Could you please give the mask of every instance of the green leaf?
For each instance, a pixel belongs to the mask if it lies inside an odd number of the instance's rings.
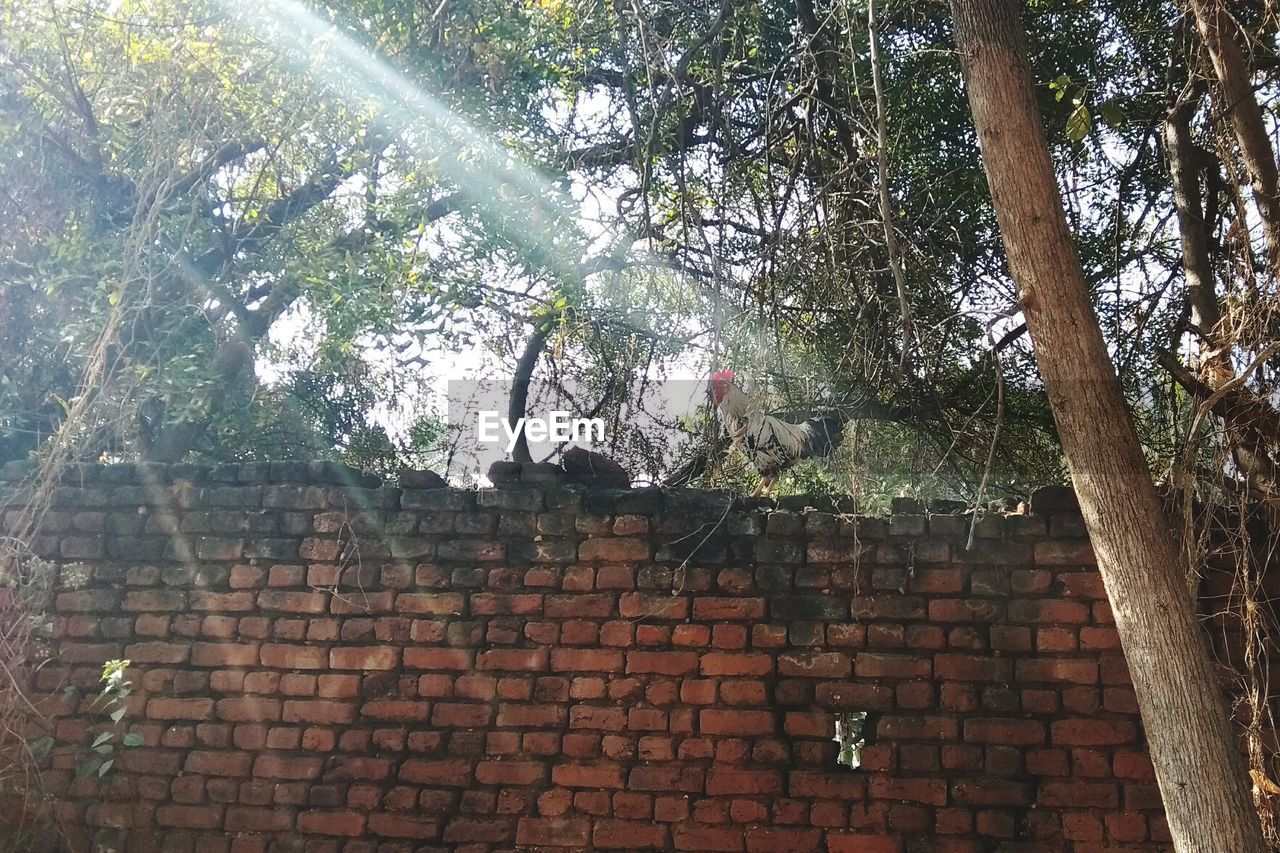
[[[94,740],[91,745],[91,748],[96,748],[112,739],[113,733],[108,731],[100,733]]]
[[[1091,116],[1086,106],[1082,104],[1074,109],[1068,119],[1066,129],[1068,138],[1077,142],[1082,141],[1091,128]]]
[[[54,743],[53,737],[46,735],[32,741],[28,746],[29,753],[34,761],[38,762],[47,757]]]
[[[145,742],[143,735],[138,732],[129,732],[124,737],[122,741],[123,746],[131,748],[142,747]]]
[[[119,723],[123,719],[128,710],[122,707],[111,713],[110,717],[114,723]]]
[[[1118,130],[1125,122],[1125,116],[1123,111],[1119,104],[1113,98],[1102,103],[1099,110],[1102,119],[1107,126],[1114,130]]]
[[[102,763],[98,769],[97,774],[99,778],[103,778],[108,771],[110,770],[114,763],[114,759],[108,759]]]

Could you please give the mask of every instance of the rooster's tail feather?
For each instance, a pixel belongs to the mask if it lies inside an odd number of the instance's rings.
[[[826,456],[833,452],[842,441],[844,426],[847,419],[839,415],[827,415],[811,418],[805,421],[805,425],[809,434],[809,448],[812,456],[821,457]]]

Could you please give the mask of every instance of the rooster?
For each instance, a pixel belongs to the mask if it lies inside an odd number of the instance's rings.
[[[710,382],[711,395],[731,440],[730,451],[743,448],[763,479],[752,495],[757,496],[773,486],[779,473],[805,458],[827,456],[840,444],[846,417],[837,414],[810,418],[801,423],[790,423],[764,413],[733,383],[734,375],[732,369],[713,372]]]

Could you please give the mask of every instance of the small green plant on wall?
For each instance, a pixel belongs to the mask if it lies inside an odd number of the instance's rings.
[[[111,721],[111,727],[97,735],[91,745],[92,755],[77,766],[77,778],[95,777],[105,779],[115,765],[117,740],[122,747],[129,748],[143,745],[143,736],[137,732],[123,733],[127,711],[125,701],[132,691],[132,683],[124,677],[131,662],[127,660],[109,660],[104,664],[101,689],[92,706],[93,710],[107,713]]]
[[[144,745],[143,735],[137,732],[125,732],[127,709],[125,701],[132,691],[132,683],[124,676],[132,661],[126,659],[105,661],[100,681],[102,686],[90,706],[92,711],[106,714],[111,721],[110,726],[96,735],[90,746],[90,753],[77,763],[75,774],[77,779],[94,778],[106,780],[116,765],[117,747],[132,748]],[[38,761],[47,755],[53,744],[53,738],[47,735],[32,742],[30,748],[33,756]],[[66,692],[75,694],[75,688],[68,685]]]

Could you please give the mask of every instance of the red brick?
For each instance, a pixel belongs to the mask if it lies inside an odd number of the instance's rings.
[[[207,667],[230,666],[256,666],[259,661],[259,644],[211,643],[197,643],[192,646],[191,662],[194,666]]]
[[[699,662],[701,674],[709,676],[758,676],[771,674],[775,662],[771,655],[761,654],[714,652],[702,655]]]
[[[265,590],[257,594],[257,604],[261,610],[320,615],[328,610],[328,595],[318,592]]]
[[[559,648],[551,652],[551,670],[559,672],[621,672],[623,664],[623,654],[619,651],[604,649],[573,649]]]
[[[323,758],[317,757],[279,756],[264,752],[256,757],[253,767],[253,774],[255,778],[298,780],[316,779],[320,774]]]
[[[1129,743],[1137,738],[1137,729],[1133,722],[1121,720],[1098,720],[1072,719],[1056,721],[1051,726],[1051,734],[1054,744],[1087,746],[1118,745]]]
[[[723,703],[730,706],[745,705],[765,705],[768,701],[766,686],[763,682],[755,680],[726,680],[721,682],[719,689],[719,693]]]
[[[436,703],[432,712],[431,720],[432,726],[450,728],[456,727],[469,728],[476,728],[488,725],[492,719],[493,709],[490,705],[474,704],[448,703]]]
[[[233,805],[228,807],[223,827],[228,832],[285,832],[291,829],[293,824],[293,812],[283,809]]]
[[[693,600],[693,619],[702,621],[733,620],[758,620],[764,617],[766,601],[762,598],[742,598],[699,596]]]
[[[938,654],[934,660],[934,676],[939,679],[965,681],[1009,681],[1012,675],[1012,664],[1008,659],[958,654]]]
[[[149,719],[158,720],[208,720],[213,718],[214,704],[214,699],[200,698],[173,698],[155,697],[146,702],[146,715]]]
[[[745,836],[743,829],[708,826],[701,827],[693,824],[680,824],[673,828],[673,842],[676,850],[705,851],[744,851]]]
[[[472,783],[473,775],[469,761],[460,759],[437,760],[415,759],[407,759],[400,770],[398,778],[402,781],[434,786],[467,787]]]
[[[730,795],[748,795],[755,796],[782,794],[782,781],[781,774],[775,771],[753,770],[717,766],[713,765],[708,773],[706,781],[706,792],[709,796]]]
[[[964,720],[964,740],[969,742],[1020,745],[1039,745],[1045,742],[1045,725],[1039,721],[1019,719],[981,718]]]
[[[360,708],[360,716],[366,719],[395,722],[420,722],[425,723],[429,718],[431,704],[424,701],[406,699],[384,698],[365,702]]]
[[[148,612],[165,611],[178,611],[186,609],[186,595],[180,591],[170,590],[127,591],[121,608],[125,611],[144,611]],[[102,602],[114,604],[114,598],[110,596],[99,596]],[[85,593],[84,594],[98,596],[99,593]]]
[[[898,839],[879,835],[856,833],[838,833],[832,832],[827,835],[827,853],[902,853],[902,844]]]
[[[546,766],[540,762],[522,761],[489,761],[480,761],[475,772],[475,779],[483,784],[494,785],[518,785],[522,786],[538,784],[546,779]]]
[[[404,648],[404,666],[411,668],[429,670],[442,670],[457,671],[473,669],[474,652],[464,649],[411,647]]]
[[[371,647],[334,647],[329,654],[329,664],[332,669],[345,670],[387,670],[396,669],[398,662],[398,649],[387,646],[373,646]]]
[[[652,546],[647,540],[636,538],[597,538],[586,540],[579,545],[578,554],[579,560],[586,562],[593,561],[638,562],[650,560],[652,553]]]
[[[477,668],[483,670],[520,671],[534,672],[547,670],[549,654],[547,648],[534,648],[532,649],[496,649],[481,653],[477,659]]]
[[[619,615],[624,618],[634,619],[682,620],[689,616],[689,600],[685,597],[675,597],[669,594],[661,594],[629,592],[621,595],[619,601]]]
[[[784,719],[784,729],[785,733],[794,737],[806,737],[829,738],[833,736],[834,732],[833,716],[828,713],[810,713],[794,711],[788,711]]]
[[[667,827],[636,820],[600,819],[594,822],[592,837],[592,846],[598,849],[665,849],[667,845]]]
[[[1118,752],[1114,754],[1113,765],[1113,773],[1118,778],[1144,781],[1154,780],[1154,771],[1152,763],[1148,755],[1141,752]]]
[[[187,829],[212,829],[221,828],[223,821],[223,805],[163,805],[157,808],[155,814],[155,821],[159,826],[179,827]]]
[[[373,812],[368,815],[367,834],[374,836],[399,838],[436,839],[440,832],[440,822],[434,819],[414,817],[409,815],[381,812]]]
[[[287,700],[283,703],[282,720],[286,722],[303,722],[323,724],[327,725],[352,723],[355,719],[355,707],[348,703],[330,700]]]
[[[705,734],[731,735],[738,736],[767,735],[775,733],[776,723],[773,713],[766,711],[747,711],[716,709],[704,709],[699,712],[699,728]]]
[[[1032,636],[1030,628],[1018,626],[992,625],[989,630],[991,650],[1001,652],[1023,652],[1030,651],[1032,647]]]
[[[325,648],[309,646],[277,644],[266,644],[260,648],[261,666],[278,669],[328,669],[329,653]]]
[[[876,725],[876,737],[894,740],[927,740],[948,741],[957,739],[959,727],[957,720],[949,716],[885,716],[880,718]]]
[[[253,757],[250,753],[206,750],[193,750],[187,756],[183,766],[183,772],[211,776],[241,777],[249,775]]]
[[[747,830],[746,841],[748,853],[785,853],[785,851],[810,851],[822,849],[819,830],[758,827]]]
[[[1118,808],[1120,800],[1117,784],[1109,782],[1086,782],[1074,779],[1069,781],[1060,781],[1046,780],[1041,782],[1037,798],[1039,806],[1060,807],[1101,808]]]
[[[1127,842],[1144,841],[1147,837],[1147,823],[1145,815],[1138,813],[1122,813],[1105,815],[1106,829],[1111,838],[1118,841]]]
[[[689,793],[702,793],[706,771],[698,767],[682,765],[665,764],[663,765],[639,766],[633,768],[628,775],[626,788],[632,791],[653,791],[663,793],[669,793],[675,791]]]
[[[563,706],[551,704],[500,704],[496,724],[502,728],[562,728],[568,714]]]
[[[1037,565],[1054,566],[1072,565],[1077,566],[1089,566],[1096,565],[1096,556],[1088,540],[1048,540],[1036,542],[1034,546],[1034,560]]]
[[[1098,666],[1096,661],[1065,658],[1037,658],[1017,661],[1016,678],[1019,683],[1039,681],[1052,682],[1068,682],[1080,684],[1095,684],[1098,680]]]
[[[615,614],[615,595],[608,593],[599,593],[595,594],[547,595],[544,601],[544,612],[548,618],[607,618]]]
[[[1088,651],[1102,650],[1107,651],[1119,651],[1121,646],[1118,634],[1114,628],[1106,627],[1099,627],[1085,626],[1080,628],[1079,632],[1081,648]]]
[[[854,681],[849,682],[826,682],[818,684],[815,689],[815,698],[818,704],[826,707],[849,710],[887,710],[893,707],[894,690],[888,686]]]
[[[401,593],[395,597],[394,607],[395,611],[402,613],[448,616],[463,615],[465,607],[465,601],[462,595],[457,593]]]
[[[542,612],[544,598],[543,594],[523,594],[511,595],[486,593],[470,596],[469,603],[473,615],[481,616],[504,615],[533,615]]]
[[[278,721],[281,716],[282,704],[280,700],[254,697],[232,697],[217,701],[215,710],[219,719],[235,722],[253,722]]]
[[[554,784],[569,788],[612,789],[620,789],[624,787],[623,779],[624,767],[620,764],[609,763],[592,765],[560,764],[552,768],[552,780]]]
[[[984,806],[1010,806],[1025,807],[1031,803],[1033,792],[1030,786],[1024,783],[994,779],[964,779],[953,782],[952,789],[953,802],[959,805]]]
[[[992,600],[972,599],[938,599],[928,602],[928,617],[931,622],[1002,622],[1003,604]]]
[[[590,705],[575,705],[570,708],[569,715],[570,729],[594,729],[610,731],[622,731],[626,726],[626,713],[624,709],[616,707],[606,707]]]
[[[140,664],[180,664],[186,662],[190,654],[190,648],[189,644],[156,641],[154,642],[135,643],[126,646],[124,652],[127,659]]]
[[[687,675],[696,672],[698,664],[698,655],[693,652],[658,652],[628,651],[626,655],[626,672],[642,674],[649,673],[667,675]]]
[[[365,829],[366,815],[353,811],[312,811],[298,814],[298,831],[322,835],[357,837],[362,835]]]
[[[858,678],[871,677],[920,678],[928,678],[933,668],[929,658],[904,655],[863,652],[856,655],[854,669]]]
[[[1073,600],[1015,600],[1008,604],[1008,618],[1010,622],[1021,622],[1041,625],[1050,624],[1084,624],[1088,622],[1091,608],[1085,603]]]
[[[778,657],[778,671],[780,675],[815,678],[836,679],[847,679],[851,671],[851,663],[848,654],[836,652],[795,652],[783,654]]]
[[[939,806],[947,804],[947,782],[942,779],[918,779],[886,776],[877,774],[870,776],[868,784],[868,796],[875,799],[903,800]]]
[[[592,823],[586,819],[570,819],[558,818],[554,819],[522,817],[517,824],[516,843],[522,846],[541,846],[582,848],[587,845]]]

